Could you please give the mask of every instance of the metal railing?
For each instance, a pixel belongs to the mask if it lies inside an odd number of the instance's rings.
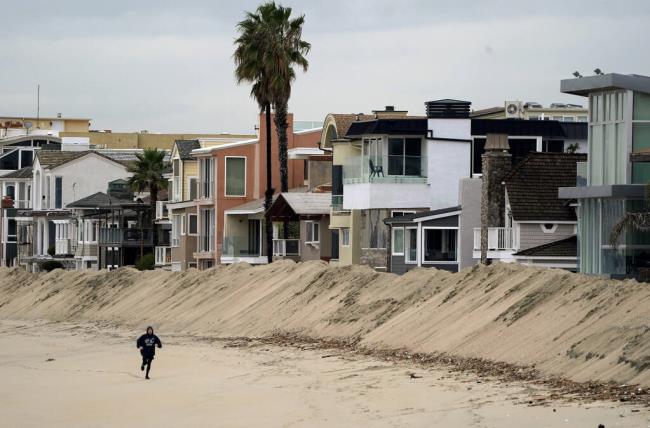
[[[153,241],[152,229],[126,228],[100,228],[99,233],[99,245],[132,245],[152,245]]]
[[[273,239],[273,255],[278,257],[295,256],[300,256],[300,239]]]
[[[155,265],[159,266],[166,265],[170,265],[172,262],[172,258],[171,247],[165,246],[156,246],[155,249]]]
[[[499,227],[488,227],[488,240],[487,251],[497,251],[514,250],[517,246],[515,230],[513,228]],[[479,251],[481,250],[481,228],[474,228],[474,250]]]

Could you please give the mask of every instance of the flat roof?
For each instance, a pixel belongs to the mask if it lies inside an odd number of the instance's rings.
[[[650,77],[641,75],[633,74],[628,75],[626,74],[611,73],[607,74],[561,80],[560,87],[561,92],[581,96],[588,96],[589,93],[608,90],[623,89],[638,91],[650,94]]]
[[[30,120],[79,120],[90,121],[93,119],[89,118],[69,117],[53,117],[43,116],[38,118],[30,116],[8,116],[0,115],[0,119],[7,119]]]

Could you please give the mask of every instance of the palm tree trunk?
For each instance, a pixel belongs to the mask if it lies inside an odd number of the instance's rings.
[[[274,117],[279,144],[279,158],[280,168],[281,188],[281,192],[288,192],[288,147],[287,130],[288,126],[287,117],[287,103],[284,101],[280,101],[275,104],[275,119]]]
[[[266,212],[265,216],[266,234],[266,239],[267,259],[268,263],[272,263],[273,259],[273,234],[272,221],[268,211],[271,207],[274,190],[272,186],[272,169],[271,154],[272,150],[271,127],[271,110],[270,103],[266,103],[265,108],[266,136],[266,187],[264,207]]]
[[[157,235],[157,230],[155,230],[155,223],[156,209],[158,194],[158,187],[154,185],[151,185],[149,191],[150,189],[150,201],[149,220],[152,236],[152,241],[154,249],[154,253],[158,242]]]

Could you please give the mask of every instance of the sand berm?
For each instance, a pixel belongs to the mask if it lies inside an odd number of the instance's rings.
[[[376,272],[365,266],[331,267],[323,262],[298,263],[283,261],[256,267],[243,264],[218,267],[207,271],[167,272],[161,270],[142,272],[126,268],[111,272],[54,271],[46,274],[32,274],[16,269],[0,269],[0,319],[47,319],[55,321],[89,321],[106,322],[129,328],[140,328],[151,323],[160,330],[210,337],[265,337],[278,334],[289,334],[318,339],[354,341],[366,349],[405,349],[414,352],[451,355],[466,358],[477,358],[523,366],[533,366],[543,374],[579,381],[610,381],[650,386],[650,285],[629,281],[609,280],[561,271],[502,264],[467,269],[455,274],[434,269],[416,269],[402,276]]]

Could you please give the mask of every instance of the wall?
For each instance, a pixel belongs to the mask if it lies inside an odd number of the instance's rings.
[[[428,119],[428,129],[433,131],[433,138],[466,139],[471,139],[471,119],[437,119]]]
[[[193,255],[197,248],[196,241],[196,236],[187,234],[183,235],[179,231],[180,241],[180,246],[171,248],[172,260],[174,262],[181,262],[181,270],[187,270],[189,262],[195,262]],[[198,212],[196,206],[187,208],[177,209],[172,212],[175,214],[186,215],[190,213],[195,214]]]
[[[308,176],[309,188],[311,190],[323,184],[332,184],[332,162],[331,157],[321,159],[312,159],[308,160],[309,164],[308,169],[309,178]]]
[[[306,220],[300,220],[300,257],[301,261],[320,260],[331,256],[331,236],[329,228],[329,217],[324,217],[319,220],[319,234],[320,232],[319,240],[320,242],[317,248],[313,245],[306,245],[305,240],[307,235],[306,226]]]
[[[382,183],[375,182],[371,183],[367,183],[345,184],[344,191],[343,205],[344,209],[377,209],[381,208],[404,209],[411,209],[428,207],[429,202],[426,197],[430,192],[430,186],[425,183]],[[457,192],[454,196],[455,201],[457,198]],[[445,206],[453,206],[453,203]]]
[[[460,218],[459,243],[460,241],[460,269],[471,266],[476,265],[479,261],[473,258],[473,240],[474,228],[481,227],[481,203],[482,181],[480,178],[465,178],[460,180],[459,185],[459,200],[462,207]]]
[[[191,200],[190,195],[190,190],[189,185],[188,178],[193,177],[197,179],[197,195],[198,193],[198,182],[199,178],[198,173],[198,162],[195,160],[183,160],[182,163],[183,180],[182,187],[182,195],[181,200],[186,201]]]
[[[358,210],[352,210],[346,216],[338,214],[334,214],[330,216],[330,228],[343,228],[348,227],[350,230],[350,246],[342,246],[342,235],[339,235],[339,261],[335,264],[342,266],[346,265],[359,264],[361,248],[360,243],[361,229],[360,225],[361,219],[361,212]]]
[[[60,137],[82,137],[89,138],[91,144],[114,149],[141,148],[139,149],[150,148],[168,149],[171,150],[175,140],[190,140],[202,138],[217,138],[222,137],[248,139],[249,138],[256,138],[256,135],[238,134],[167,134],[128,132],[86,132],[75,130],[69,131],[66,126],[66,132],[60,132]]]
[[[130,175],[124,166],[116,163],[94,154],[90,154],[71,161],[49,172],[50,180],[50,209],[54,209],[55,199],[55,177],[60,175],[63,179],[62,184],[62,197],[63,207],[70,203],[98,192],[107,192],[108,182],[119,179],[127,179]],[[42,182],[43,195],[46,195],[45,178]],[[88,174],[90,170],[93,174]]]
[[[428,181],[431,185],[429,191],[429,207],[432,209],[438,209],[450,207],[458,205],[458,184],[459,180],[470,176],[471,162],[471,142],[461,142],[435,141],[429,140],[427,149],[428,157]]]
[[[575,224],[559,224],[554,233],[544,233],[541,227],[541,223],[515,223],[519,230],[519,249],[522,250],[569,237],[575,235]]]

